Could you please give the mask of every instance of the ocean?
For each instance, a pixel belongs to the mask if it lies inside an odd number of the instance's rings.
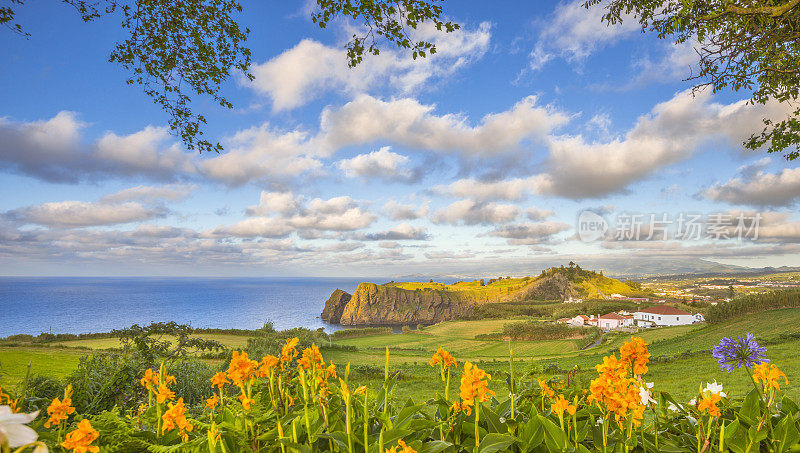
[[[303,327],[313,329],[324,327],[329,333],[340,327],[322,322],[319,316],[329,295],[338,288],[352,293],[361,280],[325,278],[172,278],[0,277],[0,338],[14,334],[65,333],[84,333],[105,332],[138,324],[173,321],[199,328],[232,328],[253,329],[262,327],[266,321],[271,321],[276,329]]]

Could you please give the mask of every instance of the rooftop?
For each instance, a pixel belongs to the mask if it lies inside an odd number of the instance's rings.
[[[692,314],[667,305],[662,305],[660,306],[655,306],[639,310],[639,312],[652,314],[667,315],[690,315]]]

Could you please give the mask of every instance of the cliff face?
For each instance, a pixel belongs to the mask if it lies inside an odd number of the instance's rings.
[[[351,300],[351,295],[343,290],[336,289],[326,302],[323,310],[321,314],[321,319],[327,322],[334,323],[339,323],[346,304]]]
[[[456,284],[452,285],[416,283],[407,283],[378,285],[373,283],[361,283],[352,296],[338,288],[327,301],[321,316],[327,322],[345,325],[400,325],[429,324],[469,316],[475,308],[482,304],[531,300],[562,300],[572,297],[585,297],[585,290],[567,275],[571,271],[563,270],[556,272],[549,272],[535,278],[516,279],[510,283],[506,280],[496,281],[485,286],[474,284]],[[581,285],[600,283],[601,275],[582,280]],[[625,284],[612,280],[621,285]]]
[[[465,315],[473,305],[464,300],[457,292],[426,290],[409,290],[369,283],[361,283],[358,287],[344,308],[339,319],[338,323],[345,325],[383,324],[392,325],[431,324]]]
[[[562,275],[555,275],[551,277],[534,279],[520,288],[511,291],[498,293],[490,297],[480,290],[472,291],[441,289],[404,289],[389,285],[379,285],[372,283],[361,283],[352,296],[343,291],[337,289],[327,301],[321,317],[324,321],[346,325],[397,325],[430,324],[466,316],[478,305],[497,302],[507,302],[531,299],[558,299],[575,295],[575,291],[567,278]]]

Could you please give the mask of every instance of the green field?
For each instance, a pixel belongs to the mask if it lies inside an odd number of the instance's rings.
[[[513,341],[517,375],[522,376],[532,370],[527,379],[537,376],[557,377],[577,366],[579,370],[577,378],[587,383],[595,374],[593,366],[601,361],[603,356],[615,351],[634,334],[648,341],[653,358],[647,380],[656,382],[657,388],[671,392],[678,398],[687,399],[705,382],[716,380],[723,383],[732,396],[744,394],[751,384],[744,372],[727,373],[720,368],[709,352],[723,336],[736,336],[751,332],[767,345],[769,358],[786,372],[790,381],[787,391],[791,396],[800,396],[800,387],[794,384],[800,375],[800,359],[796,353],[800,345],[800,339],[787,335],[800,333],[800,308],[766,311],[715,325],[697,325],[647,329],[635,333],[609,333],[603,339],[602,344],[586,350],[580,350],[585,340]],[[400,334],[387,334],[332,340],[331,344],[357,348],[353,350],[324,349],[325,358],[341,367],[349,363],[353,366],[355,379],[370,386],[380,386],[385,348],[390,347],[390,367],[403,373],[396,392],[415,399],[426,399],[442,389],[437,372],[426,363],[440,345],[451,351],[461,364],[465,360],[480,362],[482,367],[495,374],[498,390],[505,386],[503,373],[508,371],[508,340],[476,340],[476,335],[500,332],[505,324],[520,318],[471,321],[450,321]],[[32,362],[32,373],[63,377],[76,367],[80,356],[94,350],[121,347],[117,339],[103,338],[57,342],[46,347],[36,345],[0,346],[0,385],[16,385],[25,377],[28,362]],[[247,342],[246,335],[204,334],[204,338],[218,340],[230,349],[243,348]],[[454,390],[457,386],[458,370],[452,383]]]

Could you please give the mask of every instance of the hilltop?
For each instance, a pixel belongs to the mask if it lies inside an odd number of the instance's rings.
[[[605,298],[613,294],[632,296],[642,296],[641,287],[634,283],[626,283],[604,276],[602,272],[586,271],[576,265],[568,267],[556,267],[545,270],[538,276],[518,278],[502,277],[486,280],[461,281],[450,284],[435,282],[391,282],[383,284],[361,283],[352,295],[338,288],[326,302],[321,318],[328,322],[346,325],[401,325],[428,324],[470,316],[476,307],[486,304],[535,300],[563,300],[571,298]]]

